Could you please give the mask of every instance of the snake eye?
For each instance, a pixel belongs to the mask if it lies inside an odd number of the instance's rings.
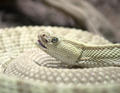
[[[58,40],[58,38],[54,37],[52,39],[53,44],[54,42],[55,44]]]

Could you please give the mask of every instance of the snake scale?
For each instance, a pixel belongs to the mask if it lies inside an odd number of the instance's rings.
[[[112,67],[115,66],[119,66],[119,54],[120,56],[119,44],[108,46],[112,43],[105,39],[97,35],[92,34],[88,32],[80,30],[81,29],[74,29],[61,27],[39,26],[29,26],[27,27],[26,26],[22,27],[10,28],[0,29],[0,93],[120,93],[120,72],[119,74],[120,68],[118,67]],[[38,34],[40,34],[45,31],[50,31],[53,33],[62,37],[69,38],[78,42],[83,42],[83,46],[85,44],[89,46],[87,50],[90,50],[91,48],[95,48],[94,51],[98,51],[96,52],[91,51],[83,52],[87,49],[83,49],[82,57],[84,57],[83,60],[81,60],[82,64],[82,68],[70,68],[65,64],[49,55],[39,48],[40,46],[36,43],[37,39],[39,42],[37,43],[40,43]],[[94,69],[93,67],[98,60],[102,62],[106,61],[105,65],[100,65],[101,67],[95,67]],[[90,64],[85,60],[89,60],[89,55],[96,54],[96,57],[93,56],[93,60],[90,59]],[[110,67],[102,67],[102,66],[106,66],[110,61]],[[76,61],[76,65],[81,65],[81,63]],[[102,54],[103,52],[103,57],[104,61],[100,58]],[[83,68],[84,66],[87,67],[91,66],[92,68]],[[102,48],[98,46],[103,46],[101,45],[105,45],[106,46]],[[98,50],[108,51],[108,53],[104,52]],[[59,51],[55,53],[62,54]],[[57,39],[55,38],[54,37],[53,42]],[[82,59],[79,55],[78,59]],[[71,45],[69,47],[69,42],[68,44],[67,44],[69,48]],[[95,47],[97,44],[97,48],[96,49]],[[59,37],[57,41],[60,40]],[[104,57],[107,55],[106,59]],[[111,49],[112,52],[110,52]],[[86,56],[83,55],[88,55]],[[86,64],[83,63],[85,62]]]

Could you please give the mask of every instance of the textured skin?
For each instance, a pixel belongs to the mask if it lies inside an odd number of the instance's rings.
[[[92,45],[80,42],[75,41],[72,39],[61,37],[52,33],[53,32],[47,31],[42,31],[38,36],[39,41],[38,43],[40,48],[47,53],[55,58],[59,60],[63,63],[69,65],[77,65],[81,67],[89,67],[87,68],[94,67],[99,67],[116,66],[120,66],[120,44],[115,44],[99,45]],[[53,41],[54,39],[54,43]]]
[[[111,44],[111,43],[99,36],[91,34],[87,32],[83,32],[80,30],[66,28],[50,27],[39,27],[35,26],[37,27],[21,27],[5,29],[0,29],[0,63],[1,67],[0,82],[0,89],[1,87],[0,93],[31,93],[66,93],[70,92],[73,93],[120,93],[120,72],[119,74],[120,68],[118,67],[107,67],[83,69],[67,69],[65,64],[61,66],[61,61],[58,61],[54,58],[46,54],[46,53],[39,49],[36,43],[37,37],[37,35],[41,32],[45,30],[50,30],[54,33],[63,36],[73,38],[79,41],[86,43],[90,45],[100,45]],[[14,87],[10,87],[10,85],[16,85],[17,87],[18,88]],[[29,85],[30,88],[26,88],[25,85]],[[19,85],[23,86],[25,87],[18,87]],[[49,67],[55,67],[53,68],[47,68]],[[42,66],[47,66],[45,67],[40,67]],[[113,59],[115,58],[111,58],[109,59]],[[30,85],[32,86],[34,87],[30,87]],[[20,53],[25,52],[22,54]],[[54,68],[57,67],[59,68]],[[65,69],[60,69],[63,68]]]

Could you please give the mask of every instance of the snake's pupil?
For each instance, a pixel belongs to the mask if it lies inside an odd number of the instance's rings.
[[[58,38],[54,37],[53,36],[52,42],[55,43],[58,41]]]

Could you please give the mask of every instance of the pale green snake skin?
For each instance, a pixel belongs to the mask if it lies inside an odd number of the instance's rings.
[[[67,70],[66,65],[61,65],[61,62],[50,56],[38,48],[37,44],[36,43],[37,39],[37,35],[42,31],[49,30],[58,35],[71,38],[85,43],[91,45],[100,45],[111,44],[110,42],[101,37],[97,35],[94,35],[88,32],[84,32],[80,30],[58,27],[48,27],[40,26],[42,27],[36,26],[33,27],[31,26],[27,27],[20,27],[12,28],[0,29],[0,73],[1,71],[0,78],[0,93],[120,93],[120,72],[119,74],[120,68],[118,67],[108,67],[92,68],[86,69],[88,68],[80,69],[68,69]],[[47,67],[42,67],[42,66],[46,66]]]

